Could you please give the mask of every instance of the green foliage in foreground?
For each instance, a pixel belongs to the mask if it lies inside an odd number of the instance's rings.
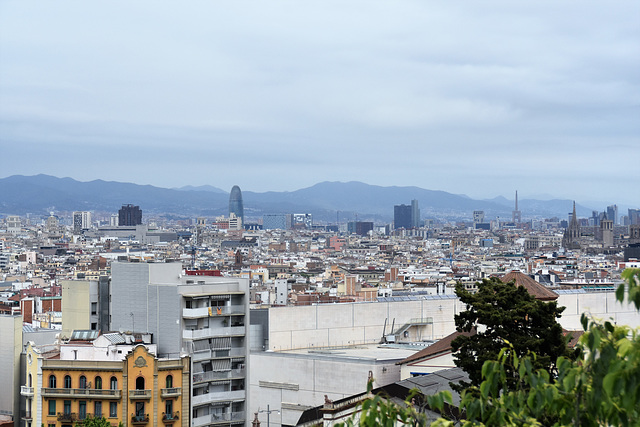
[[[556,360],[557,377],[552,377],[546,369],[535,369],[537,356],[533,353],[520,357],[509,345],[502,349],[496,360],[486,361],[482,368],[482,384],[478,387],[473,386],[463,391],[460,409],[465,417],[462,426],[639,426],[640,422],[640,330],[591,319],[583,314],[582,321],[585,332],[577,346],[578,356],[574,361],[562,356]],[[345,424],[363,426],[428,425],[428,420],[411,403],[411,395],[402,407],[377,396],[362,405],[358,421],[353,417]],[[628,299],[640,312],[640,269],[630,269],[624,271],[622,276],[628,287]],[[451,403],[451,394],[444,392],[426,398],[430,408],[443,411],[446,403]],[[508,387],[507,374],[516,371],[519,388]],[[439,427],[459,425],[454,421],[441,418],[431,424]],[[625,294],[624,283],[616,292],[617,301],[623,302]]]
[[[95,417],[89,416],[83,420],[76,423],[76,427],[112,427],[111,423],[107,419],[103,417]],[[123,427],[122,421],[118,425],[118,427]]]

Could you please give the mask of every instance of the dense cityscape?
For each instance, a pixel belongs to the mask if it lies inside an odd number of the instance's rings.
[[[621,212],[612,204],[584,219],[577,216],[574,203],[566,218],[531,219],[519,209],[517,192],[511,219],[488,218],[482,210],[469,212],[467,221],[445,222],[423,218],[418,199],[389,207],[393,222],[356,221],[316,224],[311,213],[265,214],[260,218],[246,216],[241,189],[237,185],[230,190],[227,215],[158,222],[144,214],[144,207],[128,202],[113,214],[78,210],[67,215],[3,215],[0,231],[2,382],[13,392],[3,394],[1,410],[18,425],[66,426],[93,416],[105,416],[112,424],[197,426],[240,425],[262,420],[275,425],[314,425],[340,413],[362,394],[370,376],[376,386],[416,387],[413,378],[439,378],[442,385],[464,377],[451,358],[451,342],[456,333],[454,317],[463,307],[454,291],[457,282],[473,293],[480,280],[495,277],[521,285],[537,298],[568,307],[559,320],[568,335],[581,330],[580,315],[586,311],[634,326],[640,325],[640,315],[631,307],[615,303],[614,294],[625,268],[640,268],[640,208]]]

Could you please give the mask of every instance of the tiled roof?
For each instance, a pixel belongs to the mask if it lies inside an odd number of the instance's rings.
[[[407,363],[411,362],[415,360],[422,359],[441,353],[451,351],[451,344],[454,339],[461,335],[468,336],[476,335],[474,334],[476,333],[475,329],[470,332],[465,332],[461,333],[457,331],[441,339],[435,343],[401,361],[397,363],[398,365]]]
[[[507,283],[513,281],[515,282],[516,286],[523,286],[536,299],[544,301],[554,301],[558,298],[558,294],[542,285],[530,277],[518,271],[512,271],[501,278],[502,282]]]

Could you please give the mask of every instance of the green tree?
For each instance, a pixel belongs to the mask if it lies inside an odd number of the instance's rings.
[[[535,368],[541,368],[552,372],[555,367],[554,363],[559,356],[567,355],[566,340],[562,332],[562,327],[557,321],[564,308],[558,307],[556,302],[545,302],[537,300],[522,286],[516,286],[513,282],[504,283],[497,278],[490,278],[477,283],[478,291],[470,294],[460,283],[456,287],[456,293],[462,302],[467,305],[467,309],[455,316],[456,329],[460,332],[469,332],[476,330],[476,334],[459,336],[452,343],[452,349],[456,366],[461,368],[470,376],[470,382],[456,388],[460,391],[470,385],[479,386],[482,381],[482,368],[485,361],[497,359],[501,348],[508,342],[518,356],[526,355],[528,351],[536,352]],[[507,380],[510,387],[517,387],[517,372],[506,370]]]
[[[107,419],[103,417],[97,417],[89,416],[82,420],[77,422],[75,427],[112,427],[111,423]],[[119,422],[119,426],[123,425]]]
[[[504,425],[527,426],[551,425],[558,426],[603,426],[607,425],[640,426],[640,330],[592,319],[583,314],[582,321],[585,331],[577,346],[578,356],[574,361],[562,356],[557,359],[557,378],[552,378],[546,370],[535,368],[537,355],[532,352],[521,358],[510,345],[502,349],[497,359],[486,361],[482,370],[483,381],[479,387],[472,387],[462,393],[461,407],[466,416],[465,426]],[[628,287],[628,300],[640,311],[640,269],[624,271],[622,276]],[[507,376],[512,371],[517,372],[518,379],[525,387],[509,391]],[[441,396],[435,400],[427,399],[436,407],[441,408],[448,397]],[[619,302],[624,302],[625,288],[624,284],[617,289],[616,297]],[[453,422],[440,418],[434,426],[454,426]]]
[[[434,427],[473,426],[634,426],[640,426],[640,330],[591,319],[583,313],[582,322],[585,332],[578,343],[576,356],[573,360],[563,356],[556,358],[557,373],[551,375],[547,369],[536,369],[538,356],[532,352],[520,357],[511,343],[505,342],[496,359],[485,361],[481,371],[482,381],[479,386],[472,386],[462,392],[460,408],[466,419],[460,423],[442,418],[432,423]],[[365,426],[392,425],[390,419],[396,420],[394,425],[425,425],[426,419],[408,402],[400,406],[379,397],[368,400],[362,408],[358,423],[351,419],[346,424]],[[640,269],[627,269],[621,274],[627,285],[621,284],[616,293],[617,300],[623,303],[625,294],[640,312]],[[451,404],[452,398],[449,392],[442,392],[425,398],[430,408],[443,411],[445,403]],[[515,373],[522,387],[514,389],[509,388],[509,376]]]

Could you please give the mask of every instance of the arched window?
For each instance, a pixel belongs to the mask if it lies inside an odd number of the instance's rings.
[[[145,388],[145,381],[144,377],[140,377],[136,378],[136,389],[139,390],[144,390]]]
[[[102,389],[102,378],[100,376],[96,376],[95,381],[95,389]]]
[[[112,376],[110,380],[110,389],[112,390],[116,390],[118,387],[118,382],[116,377],[114,376]]]
[[[49,378],[49,388],[56,388],[56,376],[54,375],[50,375]]]
[[[82,375],[81,375],[79,379],[79,388],[82,389],[86,389],[87,387],[87,383],[86,376]]]
[[[173,379],[172,375],[167,375],[166,380],[166,388],[173,388]]]
[[[68,375],[67,374],[64,378],[64,388],[72,388],[72,381],[70,376]]]
[[[28,379],[28,387],[32,387],[32,376],[33,375],[29,374]]]

